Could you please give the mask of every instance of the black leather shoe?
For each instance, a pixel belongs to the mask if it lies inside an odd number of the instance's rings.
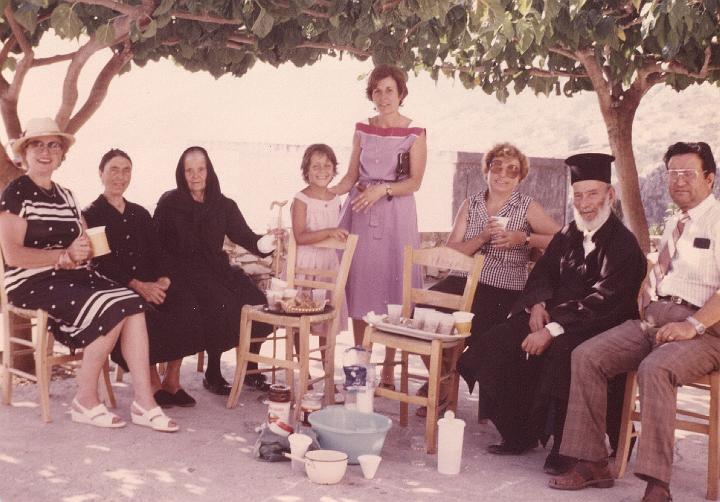
[[[230,384],[221,377],[217,380],[209,380],[206,376],[203,380],[203,384],[204,388],[217,395],[222,395],[226,396],[230,394],[231,388]]]
[[[174,396],[164,389],[161,389],[154,393],[154,398],[157,404],[162,408],[172,408],[175,404],[173,397]]]
[[[558,476],[569,472],[577,461],[571,457],[568,457],[552,451],[547,457],[543,466],[543,471],[548,474],[554,476]]]
[[[196,400],[185,391],[185,390],[181,388],[174,394],[172,396],[173,401],[175,405],[182,407],[194,407],[196,404]]]
[[[499,444],[494,444],[487,447],[487,452],[496,455],[520,455],[525,453],[533,449],[537,446],[537,442],[520,446],[516,446],[503,442]]]
[[[244,380],[244,385],[259,391],[266,392],[270,390],[270,384],[266,381],[266,377],[261,374],[253,374],[251,375],[247,375]]]

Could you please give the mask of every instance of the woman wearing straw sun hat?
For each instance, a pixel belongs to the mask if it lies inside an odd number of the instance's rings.
[[[142,299],[129,289],[121,287],[88,269],[86,263],[93,256],[89,241],[85,233],[85,225],[72,192],[52,181],[52,175],[62,162],[66,153],[75,140],[72,135],[62,132],[51,118],[39,118],[28,121],[26,130],[12,145],[13,152],[21,158],[26,173],[10,183],[0,197],[0,243],[5,261],[4,279],[9,301],[20,308],[47,310],[49,317],[49,328],[57,340],[73,349],[83,348],[83,362],[77,377],[78,389],[70,408],[72,421],[99,427],[123,427],[126,423],[99,402],[97,390],[99,373],[109,354],[118,340],[133,376],[134,396],[131,412],[132,423],[171,433],[179,429],[177,424],[163,413],[153,398],[148,363],[148,340],[144,313],[146,306]]]

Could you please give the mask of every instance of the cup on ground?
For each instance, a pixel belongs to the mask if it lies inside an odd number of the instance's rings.
[[[288,440],[289,442],[292,456],[298,458],[303,458],[312,442],[312,438],[307,435],[299,433],[293,433],[288,436]],[[293,459],[291,465],[293,472],[305,472],[305,464],[301,461]]]
[[[454,321],[454,325],[458,333],[459,334],[463,333],[467,333],[471,331],[472,321],[474,313],[462,311],[457,311],[452,314]]]
[[[396,304],[387,304],[388,317],[388,321],[392,324],[399,324],[401,316],[402,309],[402,305]]]
[[[368,454],[360,455],[357,458],[362,470],[363,475],[365,479],[373,479],[378,469],[380,463],[382,459],[382,457],[378,455]]]
[[[98,257],[110,253],[110,249],[105,230],[106,226],[97,226],[86,230],[86,234],[90,242],[90,245],[93,253],[93,257]]]

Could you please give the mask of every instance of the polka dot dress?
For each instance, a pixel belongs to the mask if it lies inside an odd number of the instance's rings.
[[[28,268],[11,267],[5,264],[5,285],[10,303],[18,307],[32,309],[42,308],[48,312],[50,330],[58,341],[72,348],[84,347],[100,336],[109,332],[126,317],[144,311],[146,306],[142,299],[130,289],[122,287],[83,266],[73,270],[56,270],[52,267]],[[27,220],[27,227],[24,243],[26,247],[42,249],[60,249],[68,247],[82,231],[77,205],[71,192],[55,183],[50,190],[39,187],[27,176],[21,176],[7,186],[0,199],[0,210],[8,211]]]

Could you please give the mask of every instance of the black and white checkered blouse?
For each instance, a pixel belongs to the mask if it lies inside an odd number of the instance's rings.
[[[528,277],[528,265],[531,248],[525,244],[503,249],[496,248],[487,243],[478,250],[485,255],[485,260],[480,277],[480,283],[503,289],[516,290],[522,290]],[[532,198],[526,195],[520,194],[516,189],[496,216],[504,216],[509,218],[507,230],[527,232],[532,229],[527,220],[527,211]],[[464,236],[464,240],[472,239],[481,233],[490,220],[485,201],[486,193],[482,192],[469,196],[467,228]]]

